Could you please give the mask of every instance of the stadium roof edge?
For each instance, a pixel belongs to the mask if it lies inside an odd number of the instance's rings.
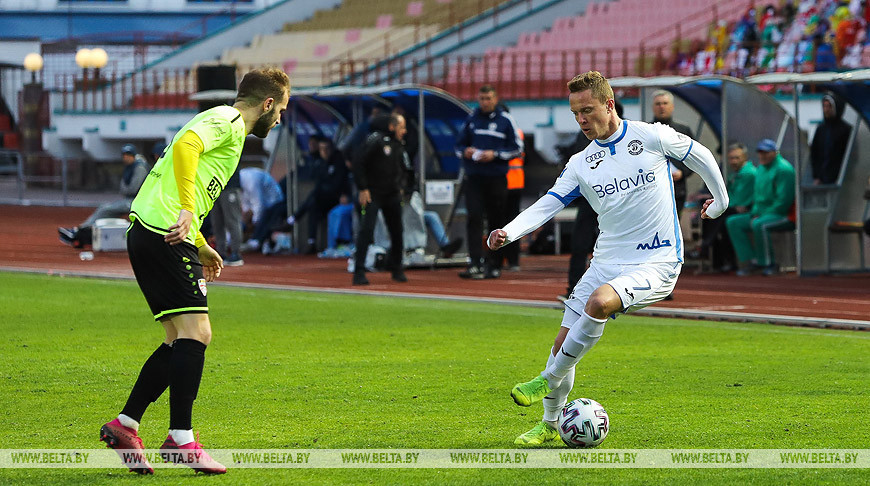
[[[403,83],[405,84],[365,86],[336,86],[292,89],[291,94],[291,98],[294,96],[307,96],[311,97],[322,96],[377,96],[386,93],[404,90],[417,90],[444,98],[463,108],[470,113],[471,111],[463,101],[450,93],[440,88],[432,86],[419,84]]]
[[[645,77],[617,77],[608,80],[612,88],[631,88],[654,87],[662,87],[673,86],[702,81],[726,81],[738,83],[745,83],[741,79],[728,76],[716,75],[705,75],[701,76],[667,76]]]
[[[785,84],[802,83],[806,84],[819,83],[828,83],[838,81],[866,81],[870,80],[870,69],[865,69],[867,68],[845,72],[831,72],[795,73],[769,73],[750,76],[745,79],[746,82],[752,84]]]

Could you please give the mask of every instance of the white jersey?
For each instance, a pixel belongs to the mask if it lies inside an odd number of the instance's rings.
[[[683,262],[683,243],[676,209],[669,157],[684,162],[703,177],[717,202],[707,210],[711,217],[716,217],[727,207],[728,199],[720,171],[708,149],[665,125],[623,120],[621,128],[605,141],[595,140],[583,151],[574,155],[547,194],[505,227],[508,242],[515,241],[549,219],[577,197],[584,196],[598,215],[599,233],[593,255],[595,263],[627,264]]]

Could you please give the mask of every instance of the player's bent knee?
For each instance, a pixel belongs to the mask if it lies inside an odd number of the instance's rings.
[[[594,293],[587,301],[586,305],[584,310],[589,316],[597,318],[602,318],[598,316],[605,316],[606,299],[605,299],[600,296],[596,296]]]

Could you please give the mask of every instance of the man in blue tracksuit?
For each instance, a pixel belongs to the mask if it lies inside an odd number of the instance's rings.
[[[520,155],[524,149],[515,121],[506,111],[499,107],[497,93],[491,86],[486,85],[480,88],[478,96],[479,107],[466,121],[459,133],[455,148],[456,155],[463,160],[465,171],[464,189],[467,212],[467,235],[470,263],[467,269],[459,274],[461,278],[479,279],[499,277],[502,259],[500,251],[494,252],[487,250],[487,261],[483,262],[483,236],[507,223],[506,218],[507,185],[506,178],[510,160]],[[485,233],[483,226],[484,213],[489,224]]]

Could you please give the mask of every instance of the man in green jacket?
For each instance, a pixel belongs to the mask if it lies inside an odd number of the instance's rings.
[[[794,229],[794,223],[789,218],[795,200],[795,171],[792,165],[779,154],[775,142],[770,139],[763,139],[758,145],[757,149],[759,164],[756,171],[753,203],[751,212],[730,216],[725,223],[738,260],[738,276],[745,276],[751,273],[753,264],[762,267],[764,275],[773,275],[779,270],[775,262],[769,232]]]
[[[736,265],[734,249],[726,231],[726,222],[728,217],[733,215],[749,213],[753,205],[756,169],[753,163],[748,160],[749,151],[745,144],[737,142],[729,145],[727,151],[727,158],[729,170],[726,182],[727,191],[729,196],[729,205],[724,214],[717,219],[702,219],[702,232],[703,238],[698,248],[689,252],[688,257],[693,259],[706,258],[712,256],[712,268],[725,272],[730,271]]]

